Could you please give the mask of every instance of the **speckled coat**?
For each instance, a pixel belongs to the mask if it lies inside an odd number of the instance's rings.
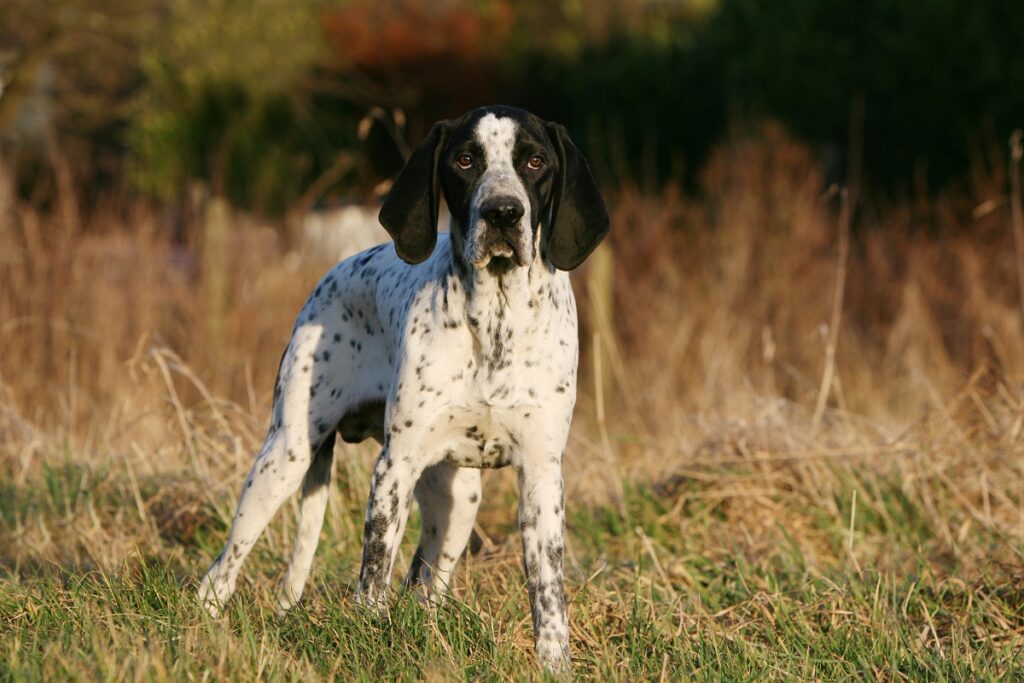
[[[413,496],[421,506],[423,530],[405,583],[423,584],[431,596],[447,591],[452,572],[469,539],[481,497],[480,468],[512,466],[518,470],[521,497],[519,515],[538,658],[549,669],[569,666],[568,624],[562,578],[564,509],[561,464],[575,400],[578,347],[576,308],[567,272],[586,257],[608,230],[607,212],[585,163],[561,127],[508,107],[487,107],[436,125],[403,169],[381,211],[381,221],[395,240],[343,261],[324,276],[300,312],[278,373],[270,428],[244,487],[228,540],[200,586],[201,602],[215,615],[232,593],[244,558],[284,500],[301,486],[302,500],[295,548],[280,593],[280,609],[287,609],[302,597],[325,512],[336,434],[349,443],[373,437],[383,445],[374,470],[366,518],[359,590],[363,603],[382,608]],[[436,233],[437,208],[442,190],[452,213],[451,233]]]

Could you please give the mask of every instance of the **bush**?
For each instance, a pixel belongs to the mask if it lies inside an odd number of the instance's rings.
[[[318,1],[263,0],[256,5],[236,0],[182,0],[173,4],[164,38],[149,50],[143,61],[144,86],[138,96],[132,146],[136,154],[135,180],[138,187],[165,199],[180,194],[189,179],[203,179],[238,204],[278,213],[291,203],[324,165],[311,138],[320,122],[310,114],[308,95],[301,86],[301,79],[310,73],[321,51],[317,22]]]

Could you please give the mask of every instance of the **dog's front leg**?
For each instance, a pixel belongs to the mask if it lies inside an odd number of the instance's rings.
[[[386,446],[376,461],[364,528],[364,545],[359,584],[359,600],[368,606],[381,608],[385,605],[394,561],[408,516],[414,487],[423,469],[414,459],[407,457],[399,458],[393,457],[390,449]]]
[[[554,671],[564,671],[570,668],[567,609],[563,581],[563,549],[564,491],[561,468],[561,455],[544,454],[537,458],[526,457],[519,470],[520,503],[519,516],[528,586],[533,620],[536,653],[541,666]]]

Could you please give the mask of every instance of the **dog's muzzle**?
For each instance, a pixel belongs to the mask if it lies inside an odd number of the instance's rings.
[[[478,242],[475,261],[476,266],[484,266],[496,258],[508,259],[519,266],[528,265],[530,255],[526,253],[524,235],[523,217],[525,213],[525,208],[521,200],[512,196],[491,197],[480,204],[479,213],[481,221],[478,227]]]

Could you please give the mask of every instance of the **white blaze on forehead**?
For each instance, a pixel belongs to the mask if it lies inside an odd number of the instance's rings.
[[[479,120],[475,130],[475,138],[484,150],[486,163],[488,167],[500,165],[512,166],[512,154],[518,128],[518,124],[511,118],[499,117],[492,113],[488,113]]]
[[[532,261],[535,253],[531,239],[530,220],[531,212],[529,196],[521,178],[514,167],[513,152],[518,131],[518,123],[513,119],[489,113],[479,119],[474,130],[474,137],[483,150],[485,167],[471,200],[469,221],[471,229],[466,242],[465,251],[467,260],[478,267],[486,266],[493,255],[512,256],[510,247],[514,246],[522,266]],[[495,241],[486,237],[493,231],[481,217],[480,208],[487,200],[495,197],[512,197],[518,199],[524,208],[524,212],[518,223],[518,229],[509,234],[507,230],[495,247]]]

